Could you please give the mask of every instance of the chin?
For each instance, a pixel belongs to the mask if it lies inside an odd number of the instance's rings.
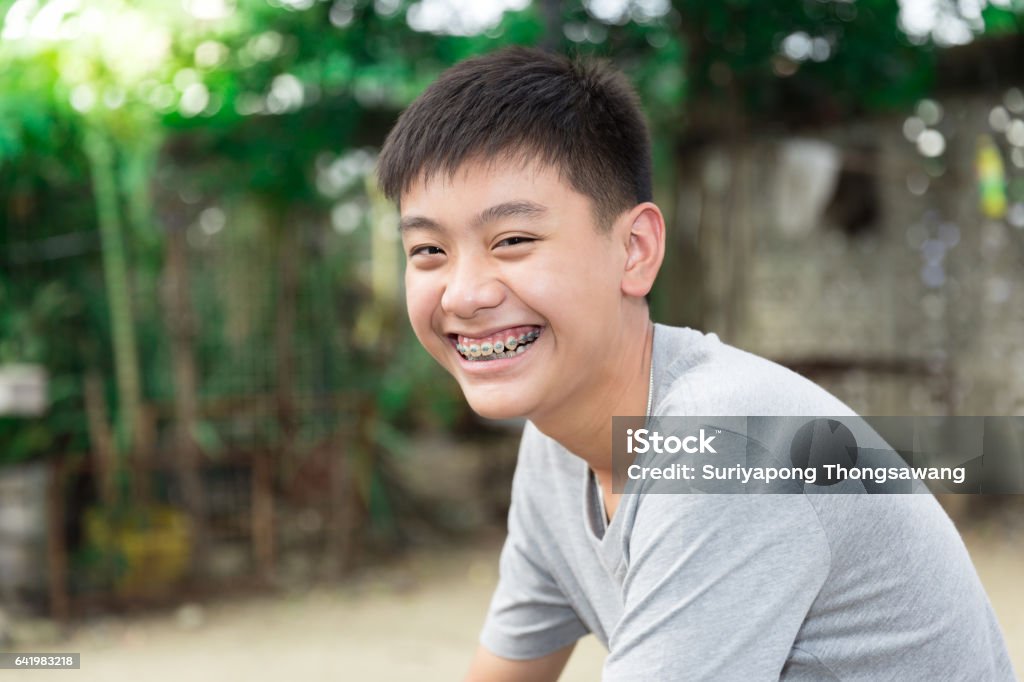
[[[475,396],[465,395],[471,409],[480,416],[487,419],[500,420],[522,418],[528,417],[529,410],[523,405],[490,396]]]

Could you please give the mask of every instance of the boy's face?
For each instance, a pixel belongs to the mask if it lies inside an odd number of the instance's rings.
[[[620,357],[609,364],[618,345],[623,303],[621,284],[627,253],[620,233],[625,228],[616,222],[611,233],[598,232],[590,199],[572,189],[554,168],[541,164],[490,163],[467,163],[451,178],[441,171],[425,182],[420,179],[401,198],[403,243],[407,255],[406,282],[408,312],[413,329],[426,350],[457,379],[472,409],[488,418],[526,417],[536,419],[586,401],[609,367],[622,362]]]

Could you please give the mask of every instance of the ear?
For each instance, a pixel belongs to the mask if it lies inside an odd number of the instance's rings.
[[[626,239],[626,258],[621,285],[622,291],[626,296],[644,297],[651,289],[664,258],[665,244],[665,224],[663,216],[659,208],[650,201],[635,206],[625,217],[628,225],[628,233],[623,234]]]

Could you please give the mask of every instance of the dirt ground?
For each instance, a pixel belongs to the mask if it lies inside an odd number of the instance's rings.
[[[26,650],[82,653],[82,668],[78,671],[4,671],[4,680],[111,682],[142,679],[153,682],[187,679],[196,682],[315,680],[447,681],[461,679],[475,641],[495,581],[498,545],[489,545],[415,554],[400,563],[377,570],[343,586],[315,588],[291,594],[220,603],[202,607],[188,605],[173,612],[128,620],[108,619],[81,624],[63,641],[37,644]],[[965,539],[1006,634],[1017,671],[1024,671],[1024,546],[1005,537],[975,533]],[[579,682],[599,680],[605,651],[591,636],[579,643],[562,680]]]

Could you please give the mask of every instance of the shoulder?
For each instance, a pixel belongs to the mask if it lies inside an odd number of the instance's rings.
[[[656,361],[661,360],[661,368],[657,370],[655,413],[661,415],[743,415],[846,416],[854,414],[848,406],[816,384],[777,363],[722,342],[715,334],[658,325],[656,335]]]
[[[812,557],[826,565],[830,561],[828,537],[816,511],[805,495],[652,494],[639,495],[631,523],[631,544],[634,552],[650,545],[650,549],[664,549],[665,535],[682,540],[682,545],[691,549],[696,546],[717,547],[723,551],[722,558],[735,559],[736,553],[759,554],[767,546],[788,546],[787,556],[795,561]],[[708,560],[710,555],[705,554],[703,559]]]

